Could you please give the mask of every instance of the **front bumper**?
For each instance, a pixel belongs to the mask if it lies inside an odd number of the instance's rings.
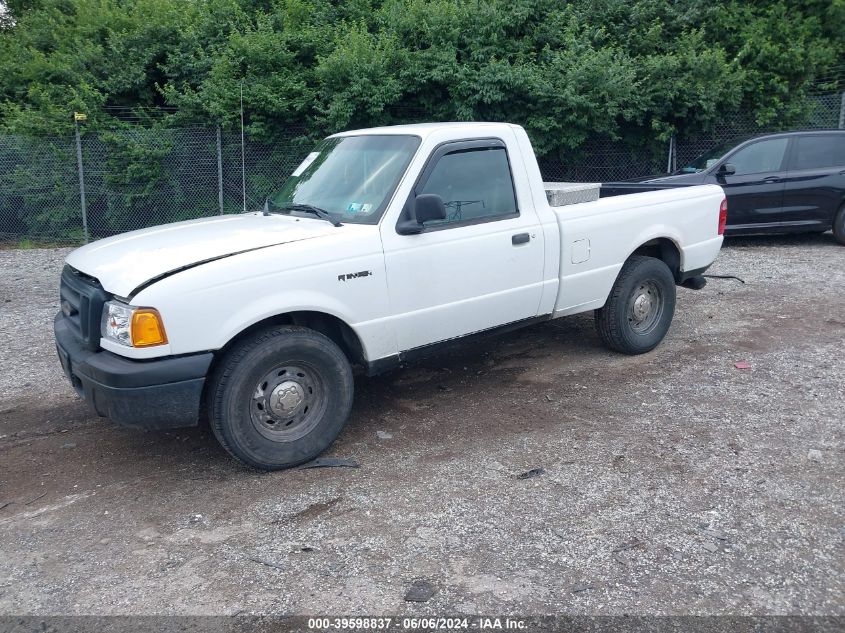
[[[93,408],[101,416],[108,417],[126,426],[149,429],[165,429],[198,425],[203,387],[213,356],[211,352],[152,360],[131,360],[103,350],[91,351],[85,348],[69,327],[63,315],[59,313],[53,322],[58,355],[64,371],[75,389]]]

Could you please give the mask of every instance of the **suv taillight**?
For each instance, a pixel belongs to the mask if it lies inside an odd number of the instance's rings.
[[[720,207],[718,225],[718,235],[723,235],[724,233],[727,220],[727,197],[721,203]]]

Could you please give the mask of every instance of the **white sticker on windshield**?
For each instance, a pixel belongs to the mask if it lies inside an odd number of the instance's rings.
[[[291,175],[295,177],[299,177],[314,161],[319,156],[319,152],[313,152],[308,155],[296,169]]]
[[[353,202],[348,205],[346,209],[346,213],[351,214],[370,214],[373,209],[373,205],[369,203],[361,203]]]

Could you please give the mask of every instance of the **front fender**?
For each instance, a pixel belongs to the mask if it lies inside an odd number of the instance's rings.
[[[307,290],[297,290],[295,291],[263,296],[259,299],[241,306],[219,324],[219,335],[213,349],[221,349],[246,329],[269,318],[293,312],[307,311],[330,315],[346,323],[361,340],[361,334],[354,323],[354,307],[343,304],[336,299],[323,293]],[[362,339],[362,344],[366,358],[371,358]]]
[[[395,339],[389,326],[370,327],[366,324],[381,323],[389,313],[389,304],[381,245],[375,230],[372,239],[358,240],[351,244],[326,238],[282,245],[211,262],[173,275],[157,282],[134,297],[133,304],[155,307],[162,315],[173,355],[220,349],[246,328],[267,318],[296,311],[314,311],[331,315],[346,323],[359,336],[366,358],[372,359],[395,354]]]

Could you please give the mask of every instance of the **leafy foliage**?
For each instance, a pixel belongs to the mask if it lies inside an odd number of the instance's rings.
[[[290,124],[305,125],[311,139],[348,128],[424,120],[507,120],[525,125],[540,156],[569,157],[592,138],[617,139],[630,148],[656,147],[680,129],[689,134],[710,129],[733,111],[749,112],[759,125],[798,125],[808,113],[808,91],[821,80],[831,90],[845,88],[835,74],[845,61],[845,0],[416,0],[6,0],[0,24],[0,132],[41,136],[70,135],[74,110],[89,115],[84,129],[95,130],[116,153],[110,158],[139,195],[123,199],[97,199],[92,203],[115,231],[138,208],[179,202],[181,193],[165,171],[167,149],[139,136],[129,144],[102,132],[122,128],[219,124],[230,130],[239,126],[241,98],[249,135],[271,145],[283,139]]]
[[[746,105],[760,122],[800,117],[806,105],[805,93],[819,75],[843,61],[845,54],[845,0],[776,0],[766,3],[734,0],[575,0],[566,4],[553,0],[270,0],[8,0],[8,8],[15,21],[0,32],[0,125],[7,131],[44,134],[70,130],[72,110],[87,112],[92,127],[114,127],[116,114],[165,106],[177,109],[164,123],[174,125],[213,121],[232,126],[238,121],[241,90],[251,132],[269,139],[281,124],[305,120],[315,135],[351,127],[420,119],[507,119],[524,124],[542,153],[575,147],[592,135],[630,138],[634,143],[667,136],[680,125],[705,129],[725,113]]]

